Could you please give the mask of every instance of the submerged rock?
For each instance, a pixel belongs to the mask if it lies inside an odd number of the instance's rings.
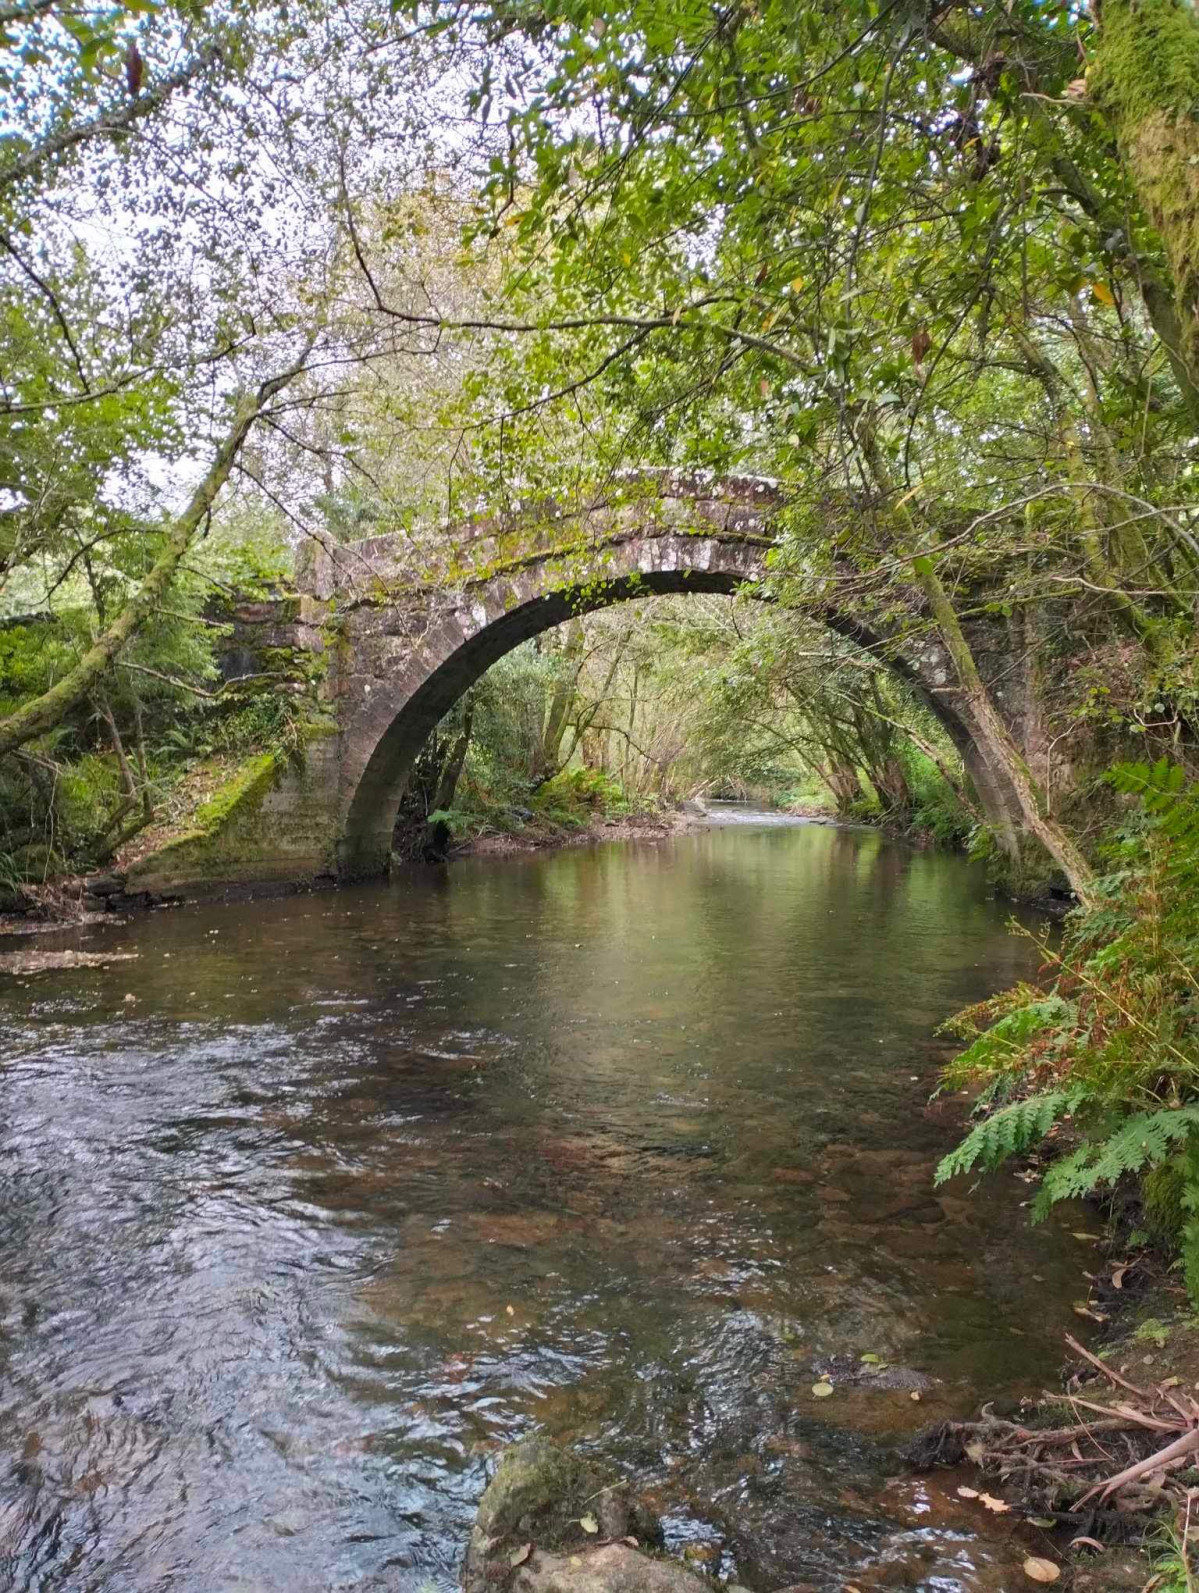
[[[657,1520],[631,1497],[627,1482],[543,1438],[530,1438],[505,1452],[480,1504],[468,1546],[463,1573],[464,1593],[493,1593],[501,1586],[515,1593],[635,1593],[710,1593],[711,1583],[674,1561],[654,1559],[641,1550],[660,1546],[662,1539]]]
[[[864,1360],[842,1355],[820,1357],[810,1363],[809,1369],[812,1373],[828,1380],[836,1386],[873,1388],[878,1390],[922,1392],[935,1387],[937,1380],[912,1368],[891,1364],[873,1357]]]

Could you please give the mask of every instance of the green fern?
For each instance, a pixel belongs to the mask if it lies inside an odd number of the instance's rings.
[[[1164,1165],[1178,1146],[1199,1133],[1199,1106],[1139,1113],[1125,1119],[1117,1131],[1099,1140],[1089,1139],[1071,1155],[1055,1163],[1046,1173],[1032,1210],[1033,1220],[1040,1221],[1059,1200],[1086,1197],[1130,1174],[1143,1175]],[[1187,1210],[1185,1190],[1182,1204]]]
[[[1022,1054],[1029,1041],[1046,1030],[1068,1026],[1072,1019],[1074,1004],[1054,993],[1028,1002],[1000,1018],[976,1038],[954,1061],[951,1067],[952,1077],[958,1078],[1007,1064]]]
[[[1181,1205],[1186,1216],[1182,1228],[1179,1247],[1185,1282],[1191,1302],[1199,1302],[1199,1140],[1192,1139],[1181,1156],[1176,1160],[1182,1178]]]
[[[1115,766],[1107,775],[1108,782],[1120,793],[1137,797],[1152,829],[1170,844],[1169,867],[1173,873],[1193,867],[1199,860],[1199,794],[1194,786],[1187,782],[1185,772],[1180,766],[1162,759],[1153,765],[1142,763],[1126,763]]]
[[[1125,1180],[1140,1183],[1148,1223],[1178,1255],[1192,1298],[1199,1303],[1199,788],[1176,765],[1122,763],[1107,776],[1117,792],[1136,799],[1123,828],[1105,848],[1115,867],[1096,886],[1096,907],[1070,918],[1059,950],[1047,937],[1040,948],[1055,974],[1047,990],[1020,985],[963,1014],[953,1027],[970,1043],[944,1072],[946,1084],[979,1086],[979,1107],[992,1111],[938,1167],[938,1181],[973,1168],[990,1168],[1029,1148],[1069,1113],[1071,1133],[1045,1174],[1032,1211],[1038,1221],[1060,1200],[1091,1197]]]
[[[1057,1121],[1071,1112],[1079,1101],[1079,1091],[1051,1091],[1015,1101],[1001,1108],[976,1125],[964,1141],[942,1159],[936,1171],[935,1181],[938,1185],[977,1166],[984,1170],[990,1170],[1044,1138]]]

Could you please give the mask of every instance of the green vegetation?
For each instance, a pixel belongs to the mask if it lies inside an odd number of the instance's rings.
[[[698,596],[644,601],[588,616],[507,654],[467,695],[436,731],[415,770],[397,826],[396,851],[418,855],[431,845],[427,827],[443,823],[455,841],[493,833],[570,834],[596,819],[652,812],[699,796],[734,796],[777,807],[821,811],[947,845],[985,844],[985,829],[969,796],[958,756],[927,708],[865,654],[794,614],[757,603]]]
[[[258,862],[237,827],[330,730],[348,655],[340,606],[289,586],[297,559],[314,571],[335,551],[363,575],[363,605],[391,595],[360,543],[385,533],[404,549],[407,592],[456,591],[550,555],[562,588],[603,593],[598,520],[632,534],[660,515],[673,533],[740,538],[767,573],[752,591],[633,600],[525,641],[473,684],[428,740],[397,815],[395,850],[417,856],[486,832],[562,834],[706,793],[809,806],[971,851],[1012,893],[1072,903],[1062,939],[1040,941],[1045,974],[960,1015],[948,1086],[978,1093],[978,1118],[938,1176],[982,1172],[1031,1153],[1039,1170],[1036,1217],[1064,1199],[1136,1189],[1140,1238],[1164,1246],[1199,1304],[1199,14],[1190,0],[843,0],[288,0],[132,0],[107,6],[12,0],[0,21],[0,905],[34,906],[57,877],[131,865],[151,838],[211,878]],[[301,795],[278,825],[277,878],[313,833],[332,860],[340,821]],[[1191,1586],[1185,1527],[1165,1576]],[[736,504],[708,492],[713,478],[744,477]],[[420,642],[413,635],[378,637],[385,660]],[[782,505],[766,531],[755,479]]]
[[[213,704],[212,599],[229,549],[273,572],[375,531],[403,532],[416,578],[448,583],[518,565],[559,516],[529,506],[621,500],[642,515],[647,468],[726,473],[770,476],[786,496],[763,594],[779,605],[768,622],[668,616],[632,629],[588,619],[579,678],[597,719],[588,725],[569,689],[571,642],[541,702],[541,726],[502,768],[497,690],[480,688],[479,722],[440,769],[458,803],[425,791],[424,813],[532,809],[553,764],[601,770],[633,804],[703,789],[826,791],[836,811],[971,845],[1019,890],[1058,889],[1098,907],[1100,852],[1120,803],[1094,800],[1101,771],[1132,756],[1170,758],[1194,776],[1196,554],[1192,454],[1199,404],[1194,328],[1194,77],[1199,21],[1180,0],[1111,5],[1101,28],[1087,10],[1033,0],[978,8],[765,2],[724,12],[643,0],[510,6],[424,5],[176,6],[168,0],[98,11],[18,0],[0,38],[0,103],[8,130],[0,171],[0,621],[0,812],[10,881],[95,864],[223,734],[247,752],[284,742],[316,705],[265,726]],[[562,556],[562,581],[596,579],[584,520]],[[496,529],[484,555],[455,529],[482,510]],[[734,525],[754,533],[752,494]],[[295,685],[268,657],[261,676]]]
[[[313,659],[262,650],[263,668],[227,685],[221,682],[220,657],[234,642],[234,618],[225,589],[236,581],[249,600],[263,591],[261,547],[245,558],[236,547],[208,553],[208,568],[221,571],[219,587],[198,576],[176,584],[171,606],[142,627],[114,670],[106,673],[55,729],[0,761],[0,899],[18,900],[62,874],[102,868],[150,825],[178,823],[204,828],[204,811],[196,812],[194,771],[202,775],[213,765],[236,768],[247,758],[296,751],[305,717],[313,712]],[[93,591],[74,588],[52,610],[0,627],[0,706],[39,695],[68,669],[122,574],[93,567]]]
[[[981,1086],[980,1121],[938,1170],[939,1181],[977,1168],[988,1169],[1051,1138],[1055,1154],[1043,1171],[1033,1213],[1039,1219],[1058,1201],[1110,1191],[1122,1180],[1136,1178],[1141,1186],[1148,1228],[1177,1253],[1192,1300],[1199,1305],[1199,890],[1199,792],[1178,767],[1161,760],[1157,765],[1121,765],[1110,776],[1113,787],[1134,805],[1104,850],[1109,872],[1096,882],[1096,906],[1070,919],[1060,951],[1047,940],[1040,947],[1053,976],[1042,991],[1023,984],[958,1016],[952,1027],[972,1041],[946,1072],[949,1086]]]

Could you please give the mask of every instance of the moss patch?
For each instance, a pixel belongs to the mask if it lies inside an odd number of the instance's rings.
[[[233,777],[195,811],[195,833],[209,835],[223,824],[245,803],[258,803],[274,781],[279,765],[279,754],[269,752],[257,756],[241,767]]]
[[[301,753],[291,756],[278,750],[255,755],[229,772],[172,831],[156,836],[157,844],[126,865],[128,890],[172,891],[189,887],[281,880],[301,881],[331,869],[336,831],[336,788],[325,747],[336,728],[318,721],[303,728]]]

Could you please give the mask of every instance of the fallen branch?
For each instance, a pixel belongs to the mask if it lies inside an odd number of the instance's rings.
[[[1097,1494],[1106,1499],[1117,1489],[1155,1471],[1174,1464],[1199,1449],[1199,1428],[1195,1428],[1159,1451],[1127,1468],[1105,1482],[1096,1485],[1076,1502],[1080,1507]]]
[[[1071,1334],[1064,1334],[1066,1343],[1073,1352],[1093,1366],[1106,1377],[1140,1399],[1146,1399],[1145,1393],[1107,1365],[1098,1357],[1086,1349]]]

